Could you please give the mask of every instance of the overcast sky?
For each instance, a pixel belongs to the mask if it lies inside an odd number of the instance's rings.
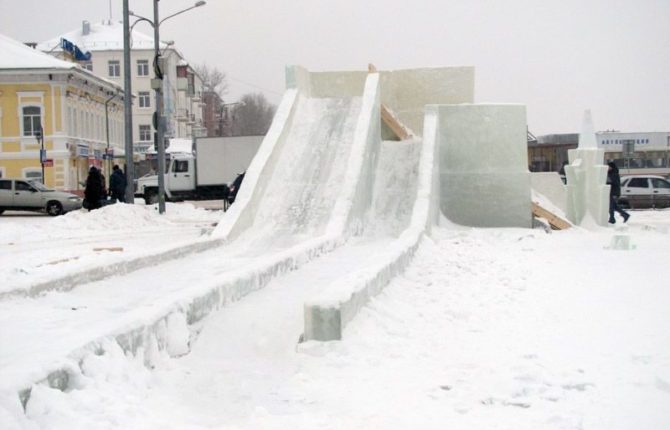
[[[260,91],[277,104],[284,89],[284,65],[300,64],[313,71],[334,70],[364,70],[371,61],[381,70],[460,65],[474,65],[476,77],[475,102],[523,103],[527,105],[529,129],[536,134],[579,131],[583,109],[592,109],[596,130],[613,129],[624,131],[670,131],[670,0],[236,0],[208,0],[208,4],[167,21],[161,27],[161,40],[172,40],[192,64],[205,62],[228,73],[230,89],[227,101],[235,101],[242,93]],[[79,27],[82,20],[99,21],[109,18],[110,0],[0,0],[0,32],[22,41],[43,41]],[[160,0],[161,17],[193,4],[196,0]],[[152,2],[148,0],[130,0],[131,11],[152,18]],[[112,0],[112,19],[121,20],[122,0]],[[147,24],[139,24],[137,28],[149,35],[152,30]]]

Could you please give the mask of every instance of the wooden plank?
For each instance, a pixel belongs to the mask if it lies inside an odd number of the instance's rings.
[[[385,105],[381,103],[381,117],[384,122],[391,130],[400,140],[405,140],[413,137],[413,134],[409,128],[402,124],[393,112]],[[377,73],[377,69],[372,63],[368,63],[368,69],[369,73]]]
[[[554,214],[541,206],[537,202],[532,202],[532,212],[534,216],[543,218],[547,220],[552,228],[556,230],[562,230],[570,228],[571,224],[563,219]]]
[[[381,117],[384,122],[393,132],[399,139],[404,140],[411,138],[412,136],[411,132],[409,132],[408,128],[404,126],[390,110],[383,104],[381,104]]]

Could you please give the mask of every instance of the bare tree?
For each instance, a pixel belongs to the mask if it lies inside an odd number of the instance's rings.
[[[223,97],[227,92],[228,85],[225,73],[215,67],[210,67],[204,64],[194,66],[195,71],[203,82],[203,90],[202,99],[204,104],[203,111],[203,124],[207,131],[207,136],[222,136],[226,127]]]
[[[276,110],[276,106],[268,102],[265,96],[261,93],[250,93],[242,96],[239,104],[232,109],[232,136],[265,135],[270,126]]]
[[[226,95],[228,90],[228,86],[226,73],[220,70],[216,66],[211,67],[204,63],[203,64],[194,66],[195,72],[199,75],[203,82],[203,88],[205,92],[210,92],[218,95],[222,100],[224,95]]]

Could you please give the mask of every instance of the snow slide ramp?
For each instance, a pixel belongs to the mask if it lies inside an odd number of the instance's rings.
[[[421,130],[423,134],[422,138],[417,144],[420,148],[416,162],[418,175],[415,184],[398,188],[397,200],[402,200],[404,206],[389,205],[385,211],[375,213],[375,221],[384,223],[384,228],[396,238],[371,265],[339,279],[304,305],[304,339],[309,340],[329,341],[341,339],[345,326],[372,297],[380,292],[393,277],[401,273],[410,263],[424,236],[437,221],[440,205],[440,152],[439,137],[440,129],[438,104],[472,103],[474,95],[474,69],[467,67],[406,70],[380,73],[382,103],[393,110],[402,123],[415,132]],[[378,169],[375,180],[378,184],[389,179],[386,175],[393,174],[393,169]],[[381,129],[388,136],[389,129]],[[415,156],[409,153],[407,159]]]
[[[334,242],[342,241],[349,232],[359,229],[370,202],[373,176],[370,172],[374,167],[381,140],[379,112],[379,75],[362,72],[311,73],[300,67],[287,67],[287,89],[271,127],[249,168],[235,203],[222,219],[213,236],[232,241],[244,236],[243,240],[253,246],[282,249],[316,238]]]

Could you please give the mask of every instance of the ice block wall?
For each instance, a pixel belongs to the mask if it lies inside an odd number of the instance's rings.
[[[423,133],[424,110],[427,104],[451,104],[474,103],[474,67],[468,66],[461,67],[447,67],[381,71],[381,102],[393,111],[401,122],[412,130],[418,137]],[[383,134],[382,139],[391,139],[390,135]]]
[[[440,210],[451,222],[474,227],[517,227],[530,228],[532,224],[530,178],[527,161],[527,134],[526,111],[524,105],[463,104],[439,106],[440,198]]]

